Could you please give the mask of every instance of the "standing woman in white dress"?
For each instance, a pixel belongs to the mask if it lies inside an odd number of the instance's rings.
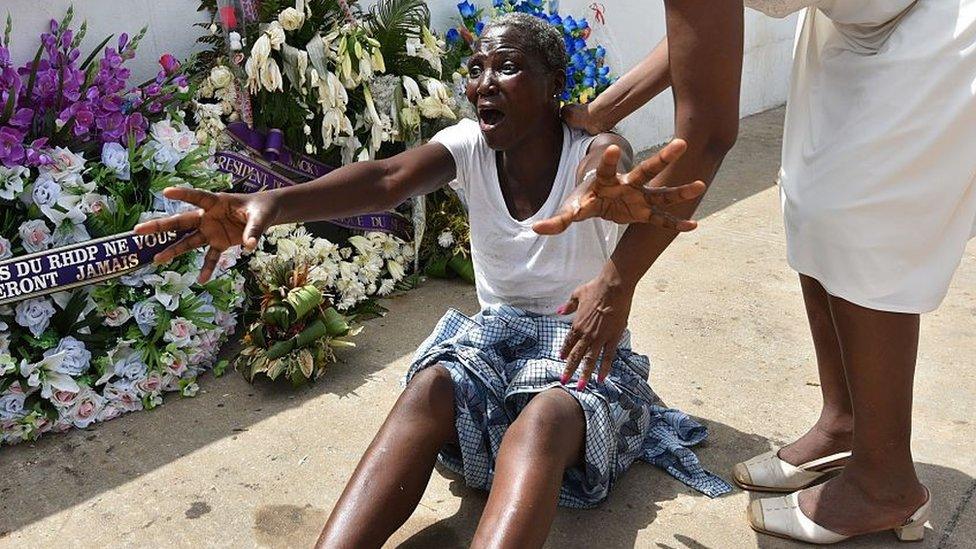
[[[902,539],[921,539],[930,510],[930,494],[917,478],[910,450],[912,394],[919,330],[919,315],[936,309],[943,299],[969,239],[976,235],[976,0],[747,0],[745,4],[780,17],[802,9],[784,131],[780,184],[790,265],[798,272],[818,360],[823,406],[819,420],[808,432],[789,445],[736,465],[732,476],[745,489],[790,494],[751,503],[749,521],[758,532],[829,544],[857,535],[891,529]],[[564,116],[572,124],[593,131],[606,130],[673,83],[680,121],[682,93],[673,79],[683,47],[671,35],[642,62],[590,105],[569,108]],[[537,227],[541,233],[555,233],[572,220],[605,213],[618,177],[602,177],[560,215]],[[828,471],[842,469],[837,477],[819,484]],[[691,141],[677,124],[676,135]],[[699,40],[712,40],[714,35],[699,33]],[[706,126],[710,120],[701,117],[695,123]],[[713,7],[730,3],[712,0]],[[642,221],[618,216],[618,221]]]

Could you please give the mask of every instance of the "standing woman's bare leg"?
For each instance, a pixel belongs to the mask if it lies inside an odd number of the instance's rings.
[[[823,403],[820,416],[816,424],[805,434],[794,442],[782,448],[779,453],[780,458],[794,465],[798,465],[819,458],[852,449],[853,411],[841,349],[830,307],[829,295],[820,283],[813,278],[800,274],[800,281],[816,354]]]
[[[584,447],[585,423],[583,411],[576,399],[561,389],[550,389],[535,396],[508,429],[501,444],[491,491],[472,543],[472,548],[510,548],[517,549],[542,547],[547,537],[556,512],[558,496],[565,470],[581,461]]]
[[[357,549],[379,547],[406,521],[417,505],[430,479],[438,451],[446,443],[457,436],[454,421],[454,387],[449,373],[443,367],[433,366],[417,374],[407,386],[362,458],[334,508],[318,540],[318,547],[331,549],[344,548]]]
[[[816,488],[801,493],[800,501],[802,510],[816,522],[841,534],[855,534],[875,531],[896,526],[909,517],[926,500],[926,492],[916,476],[911,451],[912,392],[919,331],[919,315],[878,311],[862,307],[832,296],[830,303],[842,351],[854,412],[853,456],[841,475]]]

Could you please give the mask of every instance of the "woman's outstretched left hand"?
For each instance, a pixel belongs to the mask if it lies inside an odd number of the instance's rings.
[[[618,165],[622,152],[618,146],[611,145],[604,151],[599,165],[592,180],[578,187],[554,216],[533,224],[533,231],[543,235],[557,235],[566,230],[572,223],[596,217],[622,224],[647,223],[682,232],[694,230],[698,225],[695,221],[676,217],[668,211],[666,207],[699,198],[705,191],[707,186],[700,180],[678,186],[667,186],[661,172],[683,155],[688,146],[682,139],[675,139],[653,156],[643,161],[628,173],[618,173]]]
[[[616,356],[618,345],[626,329],[634,292],[633,287],[611,282],[602,275],[589,282],[578,287],[573,293],[568,303],[559,310],[560,314],[576,313],[571,330],[561,350],[561,358],[567,361],[562,378],[563,385],[568,382],[582,363],[583,369],[576,388],[583,390],[599,364],[598,382],[602,383],[609,373]]]

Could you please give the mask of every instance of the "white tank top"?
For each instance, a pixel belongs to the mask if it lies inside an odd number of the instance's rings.
[[[471,244],[478,298],[482,309],[494,306],[507,305],[538,314],[555,315],[558,308],[566,303],[573,291],[599,274],[623,232],[621,225],[600,219],[593,219],[574,224],[559,236],[541,236],[532,231],[532,224],[554,215],[576,187],[576,169],[594,139],[583,132],[563,126],[563,146],[557,173],[549,196],[538,212],[524,220],[513,219],[506,205],[497,175],[496,152],[489,147],[475,121],[464,119],[457,124],[438,133],[432,140],[443,145],[453,156],[457,169],[457,180],[451,184],[467,204],[471,230]]]

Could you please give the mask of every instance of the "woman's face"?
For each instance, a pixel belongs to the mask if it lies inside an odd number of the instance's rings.
[[[467,97],[477,110],[481,129],[490,147],[496,150],[507,150],[521,142],[525,136],[529,135],[549,118],[558,116],[554,103],[554,96],[563,84],[560,78],[547,69],[539,52],[535,52],[511,27],[499,27],[490,30],[476,44],[475,51],[468,62],[469,77],[466,92]]]

